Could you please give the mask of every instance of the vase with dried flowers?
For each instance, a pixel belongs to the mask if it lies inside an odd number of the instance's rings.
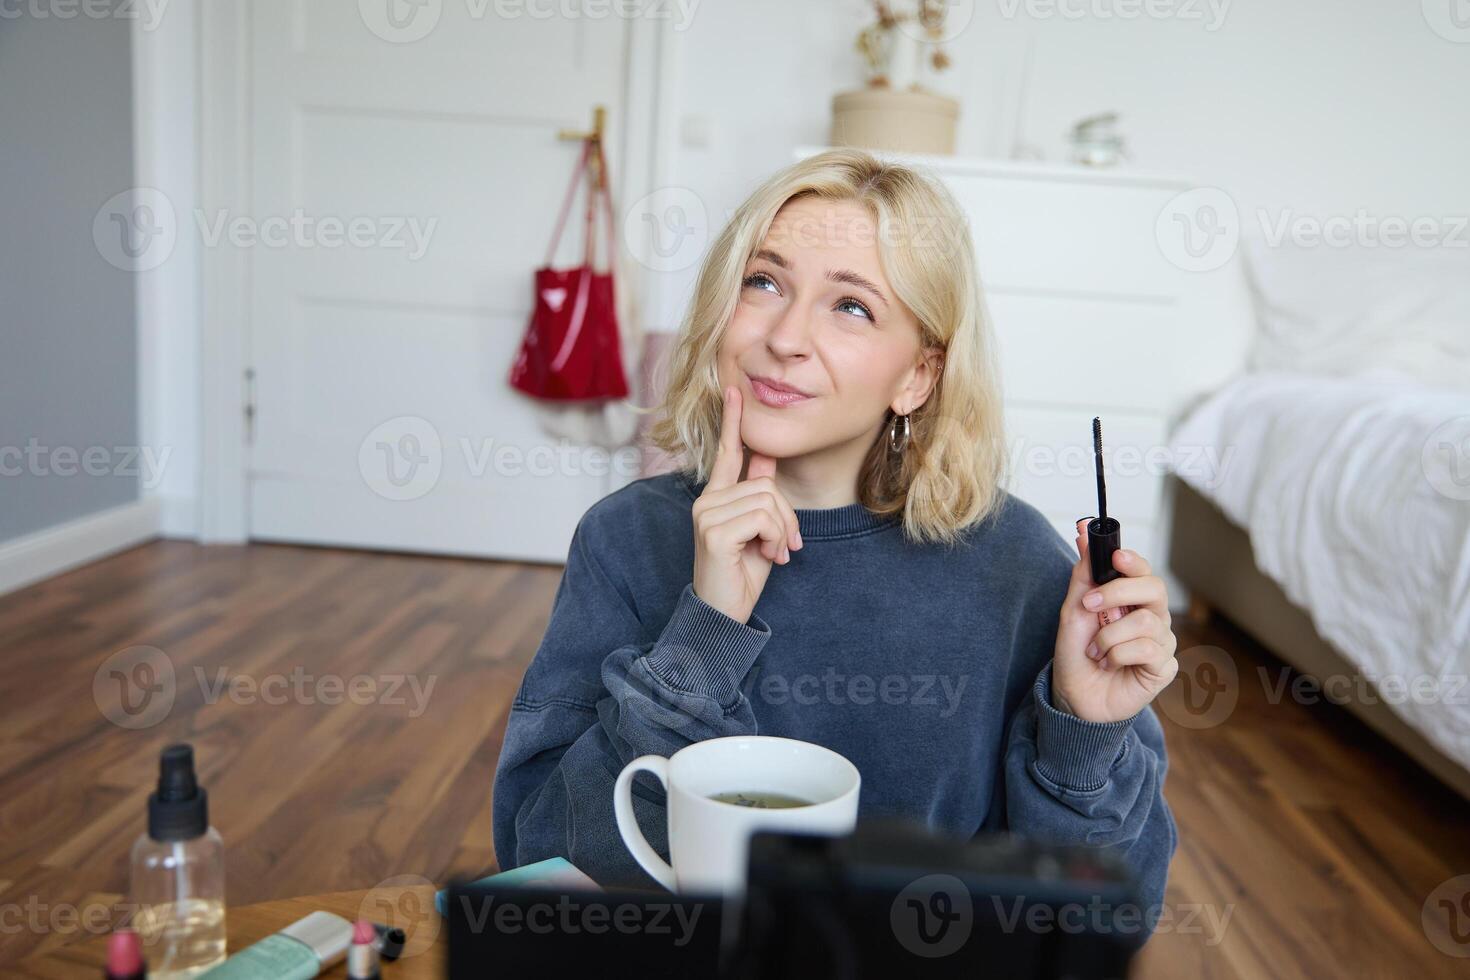
[[[946,38],[948,8],[944,0],[913,0],[904,4],[874,0],[875,21],[862,29],[855,40],[867,71],[866,88],[840,93],[834,97],[831,143],[905,152],[945,154],[953,153],[959,106],[955,100],[926,89],[920,82],[925,63],[936,72],[945,70],[951,63],[941,44]]]
[[[874,0],[873,4],[876,20],[857,35],[856,46],[868,69],[868,84],[873,87],[901,90],[922,89],[919,79],[920,67],[926,56],[930,67],[937,72],[947,68],[951,62],[943,47],[947,6],[943,0],[920,0],[911,6],[900,8],[884,0]]]

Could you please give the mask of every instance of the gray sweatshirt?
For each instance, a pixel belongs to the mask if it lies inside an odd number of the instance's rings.
[[[633,860],[614,825],[613,784],[624,765],[641,754],[669,755],[695,740],[741,734],[777,735],[819,743],[849,758],[861,772],[860,816],[908,817],[940,833],[967,838],[982,831],[1008,830],[1042,839],[1117,849],[1135,870],[1145,913],[1161,903],[1177,830],[1162,793],[1167,761],[1160,724],[1150,707],[1126,721],[1094,724],[1057,709],[1050,698],[1050,673],[1059,613],[1076,555],[1036,508],[1007,493],[1002,509],[951,546],[907,542],[896,519],[881,519],[859,504],[797,511],[804,547],[774,567],[750,620],[740,623],[694,596],[692,504],[704,487],[680,471],[639,480],[594,503],[577,524],[547,630],[513,701],[493,791],[493,843],[502,870],[560,855],[602,883],[657,887]],[[665,800],[649,776],[635,782],[635,811],[649,843],[667,859]]]

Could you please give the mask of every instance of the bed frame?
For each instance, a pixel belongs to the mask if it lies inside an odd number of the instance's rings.
[[[1169,558],[1172,572],[1191,594],[1190,614],[1202,623],[1216,610],[1292,667],[1317,681],[1333,675],[1357,675],[1357,668],[1318,634],[1308,614],[1290,601],[1278,584],[1257,568],[1247,532],[1231,521],[1211,501],[1171,474],[1167,490],[1172,496],[1174,506]],[[1342,705],[1455,791],[1470,799],[1470,772],[1431,744],[1382,702],[1367,704],[1351,698]]]

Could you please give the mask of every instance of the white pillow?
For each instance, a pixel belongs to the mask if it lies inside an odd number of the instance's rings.
[[[1470,247],[1353,246],[1270,244],[1259,238],[1243,241],[1245,264],[1257,312],[1258,331],[1248,364],[1252,370],[1276,370],[1325,375],[1405,378],[1435,387],[1470,389]]]

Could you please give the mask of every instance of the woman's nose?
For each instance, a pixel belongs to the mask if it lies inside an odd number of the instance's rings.
[[[776,356],[787,357],[797,356],[807,352],[810,344],[810,325],[806,314],[794,305],[772,323],[767,335],[767,346]]]

